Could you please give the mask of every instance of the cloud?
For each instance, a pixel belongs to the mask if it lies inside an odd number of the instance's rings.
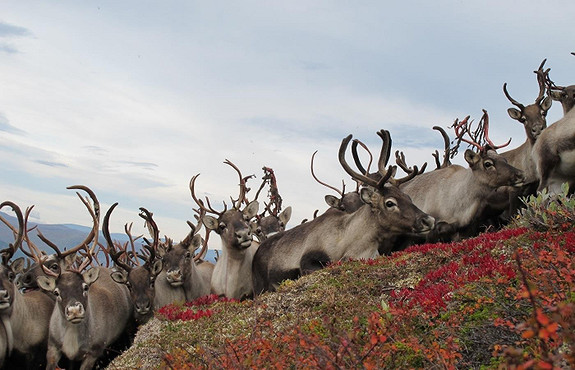
[[[158,165],[154,163],[148,162],[125,161],[124,161],[120,161],[117,163],[124,165],[126,165],[130,167],[134,167],[141,168],[147,170],[153,170],[153,169],[158,167]]]
[[[68,167],[67,165],[59,162],[55,162],[43,160],[36,160],[35,162],[46,166],[53,167]]]
[[[0,113],[0,131],[8,132],[8,133],[20,135],[24,135],[27,133],[26,132],[10,124],[8,119],[4,114]]]
[[[26,28],[13,25],[0,21],[0,38],[28,37],[32,35],[30,31]],[[4,42],[0,42],[0,52],[4,52],[9,54],[13,54],[18,53],[18,49],[10,43]]]
[[[3,22],[0,21],[0,37],[17,37],[32,36],[31,32],[27,29],[26,28],[13,25]]]
[[[8,44],[0,42],[0,52],[4,52],[9,54],[13,54],[18,52],[18,50],[14,47]]]

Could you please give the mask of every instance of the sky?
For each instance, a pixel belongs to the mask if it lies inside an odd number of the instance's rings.
[[[376,156],[381,142],[375,131],[386,128],[391,134],[394,150],[403,151],[409,164],[435,163],[431,153],[444,146],[433,125],[446,127],[468,115],[479,121],[483,108],[489,112],[492,140],[497,144],[512,138],[510,149],[525,142],[524,126],[508,117],[509,102],[501,89],[505,81],[512,97],[526,105],[534,101],[539,91],[534,71],[546,57],[551,79],[561,86],[575,83],[575,38],[575,1],[310,1],[202,1],[180,0],[38,1],[21,0],[0,2],[0,198],[16,202],[23,209],[34,204],[32,222],[90,224],[89,214],[68,185],[83,184],[95,190],[104,213],[114,202],[120,203],[111,218],[111,232],[122,232],[124,223],[133,222],[135,234],[143,230],[138,214],[139,206],[151,210],[162,234],[179,241],[190,231],[186,221],[193,220],[195,204],[190,195],[189,181],[197,173],[196,193],[220,208],[239,193],[237,173],[223,162],[228,159],[240,168],[244,176],[257,175],[248,182],[252,199],[263,175],[262,166],[273,167],[284,208],[292,205],[291,227],[327,208],[323,196],[336,193],[317,183],[310,174],[310,158],[316,150],[315,172],[321,180],[339,188],[344,180],[348,191],[355,186],[338,162],[337,153],[341,140],[350,133],[367,144]],[[548,125],[562,117],[561,106],[555,102],[548,115]]]

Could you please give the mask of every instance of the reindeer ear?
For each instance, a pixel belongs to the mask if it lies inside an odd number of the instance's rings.
[[[329,206],[333,208],[339,209],[340,204],[340,200],[336,197],[332,195],[326,195],[324,199]]]
[[[163,263],[161,259],[156,259],[152,265],[150,269],[150,272],[153,276],[157,276],[161,271],[163,267]]]
[[[127,278],[127,274],[123,271],[114,271],[110,273],[111,278],[117,283],[122,284],[126,284],[128,280]]]
[[[79,257],[76,253],[71,253],[73,254],[68,255],[65,257],[64,258],[64,264],[65,268],[63,269],[66,269],[74,264]]]
[[[464,157],[467,162],[468,162],[469,166],[473,168],[479,162],[481,158],[480,158],[479,154],[476,153],[469,149],[467,149],[464,154]]]
[[[202,218],[202,221],[205,227],[211,230],[217,230],[218,228],[218,221],[215,217],[207,215]]]
[[[200,234],[196,234],[192,239],[191,244],[189,249],[193,251],[194,251],[196,250],[202,246],[202,242],[203,240]]]
[[[242,211],[246,219],[250,219],[254,217],[257,213],[259,209],[259,204],[257,200],[255,200],[251,202],[243,209],[245,210]]]
[[[515,120],[519,120],[521,117],[521,113],[518,109],[514,108],[509,108],[507,111],[510,117]]]
[[[549,90],[549,96],[550,96],[552,100],[561,101],[562,95],[563,95],[561,91],[555,91],[551,90],[550,92]]]
[[[98,279],[99,275],[99,269],[97,268],[91,268],[88,270],[81,274],[83,278],[85,283],[89,285],[96,281]]]
[[[360,190],[360,195],[362,200],[367,204],[368,204],[372,205],[374,202],[372,198],[376,195],[376,193],[372,188],[368,187],[365,187]]]
[[[284,209],[285,210],[281,212],[279,216],[279,220],[283,223],[284,226],[288,223],[291,218],[292,211],[292,207],[290,206],[288,206],[288,207]]]
[[[10,265],[10,267],[15,274],[17,274],[23,272],[24,268],[24,259],[25,258],[21,257],[13,261]]]
[[[552,98],[549,96],[548,96],[542,101],[541,106],[541,107],[544,111],[548,111],[551,107],[552,103]]]
[[[49,292],[53,292],[56,288],[56,281],[54,277],[44,276],[45,275],[41,275],[37,277],[37,282],[40,287],[44,290]]]

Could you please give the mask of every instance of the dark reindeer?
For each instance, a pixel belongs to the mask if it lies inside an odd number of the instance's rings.
[[[454,164],[418,176],[400,186],[400,189],[412,199],[414,204],[432,216],[437,220],[440,229],[445,229],[445,233],[449,234],[453,233],[456,239],[458,232],[462,232],[476,221],[477,215],[481,214],[486,206],[486,197],[494,190],[502,186],[510,186],[519,187],[524,183],[522,171],[508,164],[506,160],[496,153],[496,149],[504,147],[510,143],[499,146],[494,145],[488,137],[488,118],[486,110],[480,123],[484,125],[481,130],[476,130],[475,139],[471,134],[468,121],[469,116],[460,122],[454,124],[457,138],[469,144],[477,149],[478,153],[467,148],[463,156],[470,167],[466,167]],[[478,136],[483,136],[486,142],[483,146],[479,141]],[[470,139],[464,138],[467,133]]]
[[[382,178],[378,181],[353,170],[344,159],[352,134],[342,140],[338,155],[340,163],[346,172],[355,180],[369,185],[359,191],[365,204],[352,214],[340,211],[326,212],[310,221],[270,237],[262,243],[255,254],[252,269],[255,295],[267,291],[274,291],[284,279],[294,279],[322,268],[329,262],[347,259],[373,258],[379,256],[378,249],[381,244],[391,237],[405,233],[428,233],[434,226],[434,219],[417,208],[406,195],[395,186],[388,184],[395,170],[394,166],[389,167]],[[392,141],[388,132],[384,140]]]
[[[2,262],[0,266],[0,318],[2,322],[0,331],[5,342],[0,339],[0,368],[5,364],[5,358],[10,357],[7,367],[17,366],[21,368],[37,368],[45,364],[46,353],[48,338],[48,327],[55,302],[47,295],[39,291],[35,291],[24,294],[18,291],[14,283],[15,276],[24,269],[24,258],[19,258],[11,262],[10,261],[14,254],[21,245],[24,237],[24,219],[20,208],[12,202],[6,201],[0,204],[0,209],[9,206],[16,213],[18,224],[15,242],[7,248],[0,251]]]
[[[110,208],[106,214],[103,222],[102,231],[108,247],[108,252],[115,264],[116,269],[111,274],[112,279],[117,283],[125,285],[129,290],[134,310],[134,317],[137,324],[143,324],[153,317],[155,297],[156,297],[156,279],[162,269],[162,260],[156,257],[156,253],[159,241],[159,233],[158,228],[149,211],[144,208],[140,208],[141,213],[138,215],[143,218],[148,226],[153,242],[145,241],[143,247],[149,252],[145,255],[141,255],[131,256],[135,258],[141,257],[144,261],[144,264],[140,266],[132,266],[129,262],[129,257],[125,261],[120,257],[127,254],[125,249],[118,250],[114,243],[109,232],[109,219],[113,210],[119,203],[115,203]]]
[[[572,109],[575,103],[575,85],[564,87],[558,86],[548,79],[548,90],[551,97],[561,102],[564,112],[564,116],[556,122],[552,124],[542,133],[533,147],[532,154],[534,159],[539,180],[539,191],[546,189],[551,193],[558,194],[562,192],[561,188],[563,183],[568,183],[571,193],[575,190],[575,109]]]
[[[251,268],[253,256],[257,247],[253,241],[253,237],[250,220],[257,215],[259,204],[257,200],[248,203],[246,196],[247,191],[246,184],[247,178],[244,178],[238,168],[227,159],[224,163],[229,165],[238,173],[240,182],[240,191],[237,200],[232,199],[232,208],[228,209],[224,201],[224,211],[216,211],[210,205],[209,199],[206,197],[207,208],[202,200],[195,195],[195,182],[199,174],[192,178],[190,188],[194,200],[202,212],[214,214],[216,217],[205,214],[200,217],[206,229],[216,232],[221,237],[222,252],[216,263],[211,281],[211,293],[231,298],[240,299],[252,296],[253,289],[251,275]]]

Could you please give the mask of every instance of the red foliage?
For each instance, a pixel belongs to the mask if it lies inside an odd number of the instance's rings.
[[[214,311],[209,309],[203,310],[201,309],[195,310],[194,307],[207,306],[217,302],[236,302],[239,300],[224,297],[220,297],[214,294],[210,295],[204,296],[183,304],[170,304],[160,308],[157,312],[158,316],[163,319],[172,321],[177,320],[187,321],[190,320],[197,320],[203,317],[209,317],[213,315]]]

